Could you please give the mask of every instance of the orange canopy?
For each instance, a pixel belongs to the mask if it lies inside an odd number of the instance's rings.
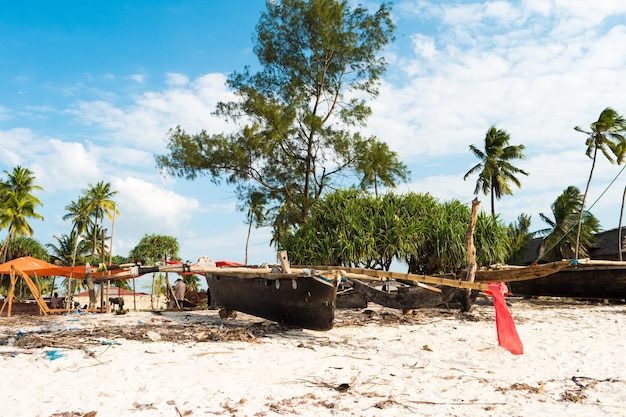
[[[28,256],[24,257],[17,258],[0,265],[0,273],[5,274],[9,274],[11,266],[27,274],[31,274],[35,273],[39,275],[45,275],[40,273],[41,270],[51,270],[58,269],[59,267],[50,263]]]
[[[10,272],[11,266],[29,275],[48,276],[61,276],[79,278],[85,278],[85,269],[84,265],[79,266],[75,266],[72,272],[72,267],[58,266],[36,258],[27,256],[23,257],[17,258],[0,265],[0,274],[9,274]]]

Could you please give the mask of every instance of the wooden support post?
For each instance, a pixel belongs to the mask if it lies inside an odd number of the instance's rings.
[[[15,273],[13,267],[11,267],[10,272],[10,280],[11,284],[4,302],[2,307],[0,310],[0,315],[4,310],[7,306],[7,317],[11,317],[12,304],[13,300],[16,281]]]
[[[291,269],[289,263],[286,251],[280,251],[279,254],[281,265],[282,268],[284,273],[290,274],[291,273]]]
[[[474,282],[477,266],[475,257],[476,253],[476,249],[474,243],[474,232],[480,205],[480,202],[476,197],[472,202],[471,218],[465,235],[467,248],[468,268],[465,281]],[[471,309],[472,303],[471,290],[465,289],[462,297],[461,306],[461,311],[467,312]]]
[[[176,309],[180,309],[180,306],[177,299],[176,298],[174,291],[169,280],[168,272],[165,272],[165,279],[166,283],[167,291],[170,297],[170,302],[167,307],[169,309],[171,305],[175,306]],[[174,303],[172,304],[171,300],[172,301],[173,299]]]
[[[12,305],[14,294],[15,286],[18,276],[22,277],[28,286],[40,309],[40,312],[44,315],[49,314],[49,308],[42,297],[38,288],[36,285],[28,275],[12,266],[11,267],[10,272],[11,286],[1,310],[0,308],[0,315],[4,309],[6,304],[8,306],[7,313],[7,317],[11,316]]]

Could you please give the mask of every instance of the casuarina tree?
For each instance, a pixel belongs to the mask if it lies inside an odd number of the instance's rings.
[[[253,73],[249,67],[229,75],[227,83],[237,96],[237,101],[217,104],[216,114],[237,123],[240,129],[233,133],[187,132],[179,126],[170,130],[167,140],[169,154],[156,156],[157,165],[172,174],[192,179],[200,175],[208,175],[217,183],[223,180],[235,186],[243,206],[250,196],[261,194],[265,197],[255,200],[266,202],[267,221],[274,226],[273,242],[279,243],[291,227],[306,221],[313,203],[327,190],[337,186],[350,175],[367,186],[392,185],[408,176],[407,169],[388,148],[379,146],[376,138],[363,136],[358,132],[372,112],[365,99],[378,96],[379,79],[387,65],[380,52],[394,37],[389,4],[382,4],[373,14],[363,7],[352,8],[347,0],[283,0],[267,2],[267,10],[261,16],[255,32],[255,51],[261,70]],[[363,162],[375,159],[377,164]]]

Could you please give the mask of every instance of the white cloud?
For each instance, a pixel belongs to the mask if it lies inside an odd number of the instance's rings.
[[[133,74],[129,76],[130,79],[140,84],[142,84],[144,83],[146,78],[145,74]]]
[[[194,198],[188,198],[169,190],[158,187],[154,184],[137,178],[117,178],[112,181],[112,188],[120,192],[116,199],[119,203],[120,210],[124,211],[128,217],[134,220],[151,224],[156,224],[168,231],[173,231],[179,228],[199,209],[199,202]]]
[[[437,52],[433,37],[431,37],[418,33],[412,36],[412,41],[414,45],[414,50],[415,54],[423,57],[427,59],[432,59]]]
[[[187,86],[189,83],[189,78],[187,75],[178,73],[168,73],[166,83],[171,87],[180,87]]]
[[[80,143],[72,142],[63,142],[57,139],[49,139],[46,143],[47,147],[46,152],[37,156],[32,163],[31,168],[35,175],[38,183],[48,191],[55,192],[61,190],[66,191],[84,188],[91,182],[100,180],[102,173],[99,167],[100,163],[96,157],[89,148]]]
[[[225,86],[226,78],[220,74],[207,74],[190,82],[186,76],[179,74],[168,74],[169,88],[163,91],[148,91],[132,98],[131,103],[124,103],[121,99],[109,101],[81,101],[69,112],[79,119],[83,124],[96,126],[104,132],[92,139],[108,146],[112,143],[149,150],[156,154],[165,151],[165,137],[170,128],[180,125],[189,132],[194,133],[202,129],[215,133],[219,133],[234,128],[221,119],[212,115],[218,102],[231,100],[234,96]],[[116,101],[122,103],[117,106]]]
[[[589,12],[584,4],[557,3],[547,8],[540,8],[534,2],[518,3],[494,2],[462,4],[411,2],[402,4],[402,16],[407,16],[409,6],[435,17],[435,24],[442,25],[439,30],[428,36],[418,32],[410,35],[414,47],[412,56],[406,55],[398,61],[408,78],[401,84],[383,84],[379,98],[373,105],[374,114],[369,122],[370,132],[389,142],[392,148],[402,150],[401,156],[411,165],[423,159],[465,153],[470,143],[480,143],[488,127],[494,124],[510,133],[514,144],[525,143],[529,156],[546,150],[561,152],[580,147],[585,141],[572,127],[594,121],[605,106],[626,109],[623,93],[626,89],[626,80],[623,76],[623,69],[626,65],[626,50],[620,46],[626,42],[624,26],[618,25],[603,32],[579,30],[573,34],[556,31],[562,21],[570,16],[583,16]],[[518,25],[497,25],[486,28],[488,21],[503,14],[525,17],[533,28],[538,29],[536,36],[529,36],[528,28]],[[599,12],[603,20],[624,12],[624,5],[614,8],[602,6]],[[459,39],[458,30],[466,31]]]
[[[28,155],[32,148],[34,142],[33,133],[30,129],[24,128],[16,128],[5,131],[0,131],[0,142],[2,145],[0,148],[0,163],[9,167],[19,165],[23,165],[29,160]]]

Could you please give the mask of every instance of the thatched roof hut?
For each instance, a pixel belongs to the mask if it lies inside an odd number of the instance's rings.
[[[626,227],[622,227],[621,237],[622,241],[620,246],[618,243],[619,235],[619,228],[616,228],[595,234],[595,239],[593,244],[589,251],[591,259],[602,260],[620,260],[619,254],[621,249],[623,261],[626,257]]]
[[[594,241],[589,251],[590,259],[595,260],[620,260],[618,243],[619,233],[619,227],[613,229],[601,232],[594,235]],[[539,255],[543,238],[534,238],[528,243],[523,263],[525,265],[529,265],[536,261]],[[626,226],[622,228],[621,238],[622,240],[621,248],[623,260],[626,260]]]

